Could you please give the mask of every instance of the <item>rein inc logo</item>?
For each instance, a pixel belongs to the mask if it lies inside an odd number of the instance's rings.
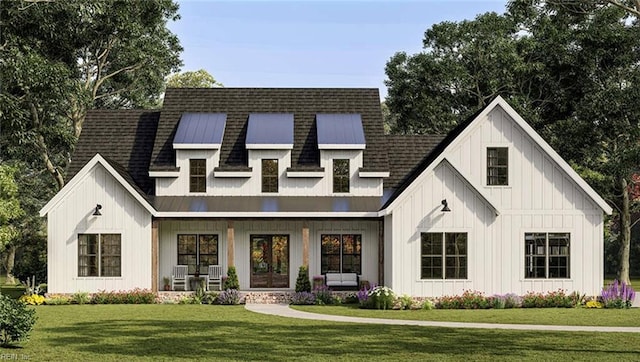
[[[24,354],[8,353],[0,353],[0,360],[22,360],[22,361],[31,359],[30,358],[29,355]]]

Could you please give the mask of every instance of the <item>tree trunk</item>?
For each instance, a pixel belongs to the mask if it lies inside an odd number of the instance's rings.
[[[630,214],[630,202],[627,178],[621,177],[619,181],[620,190],[622,191],[622,203],[620,211],[620,227],[619,242],[621,247],[620,250],[620,259],[618,275],[619,281],[630,285],[629,271],[630,261],[630,241],[631,237]]]
[[[6,246],[7,253],[6,258],[5,268],[6,270],[6,284],[8,284],[12,285],[16,283],[13,274],[12,274],[15,261],[16,247],[16,246],[12,244]]]

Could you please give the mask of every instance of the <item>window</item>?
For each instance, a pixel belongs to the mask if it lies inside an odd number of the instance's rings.
[[[348,273],[354,273],[361,274],[361,250],[362,238],[360,234],[321,234],[321,273],[326,274],[327,272]]]
[[[349,182],[350,174],[349,159],[334,159],[333,162],[333,193],[349,193]]]
[[[525,233],[525,278],[570,278],[570,273],[569,263],[570,259],[570,233]]]
[[[278,192],[278,159],[262,159],[262,192],[268,192],[273,193]]]
[[[487,149],[487,185],[508,185],[508,148],[504,147],[491,147]]]
[[[190,192],[206,192],[206,159],[190,159]]]
[[[421,233],[421,279],[467,279],[467,233]]]
[[[197,270],[199,274],[208,274],[208,265],[218,265],[218,235],[178,234],[178,265],[188,265],[188,274],[195,274]]]
[[[78,277],[121,277],[121,234],[78,234]]]

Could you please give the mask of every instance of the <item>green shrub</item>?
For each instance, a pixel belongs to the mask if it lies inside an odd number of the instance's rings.
[[[71,299],[69,297],[65,296],[53,296],[45,299],[45,304],[48,305],[68,305],[71,303]]]
[[[71,297],[71,299],[72,303],[77,304],[86,304],[90,302],[91,300],[88,292],[75,292]]]
[[[394,292],[390,288],[383,286],[378,286],[369,291],[369,296],[366,307],[376,309],[381,309],[383,310],[390,309],[393,307],[396,297]]]
[[[223,291],[218,295],[217,302],[222,305],[235,305],[240,304],[241,297],[239,291],[236,289],[228,289]]]
[[[424,299],[422,302],[421,309],[426,310],[430,310],[434,309],[435,305],[433,301],[429,299]]]
[[[414,301],[412,297],[406,294],[404,294],[398,298],[398,308],[402,310],[405,310],[412,309],[413,305],[414,305]]]
[[[11,299],[10,297],[0,294],[0,344],[3,346],[9,346],[11,343],[26,340],[36,321],[35,310],[27,307],[25,303]]]
[[[99,291],[91,296],[91,303],[94,304],[154,304],[156,301],[156,294],[149,290],[136,288],[130,291]]]
[[[440,309],[486,309],[491,307],[491,301],[487,298],[480,292],[467,290],[463,292],[462,296],[444,296],[438,299],[436,307]]]
[[[296,285],[295,290],[297,293],[304,292],[311,292],[311,284],[309,278],[308,272],[308,268],[305,266],[301,266],[299,269],[299,273],[296,281]]]
[[[315,296],[316,302],[316,304],[321,305],[329,305],[333,304],[334,300],[332,291],[327,287],[327,286],[323,285],[322,286],[316,287],[313,292]]]
[[[223,290],[234,289],[236,290],[239,289],[239,283],[237,274],[236,269],[234,266],[229,266],[228,269],[227,273],[227,277],[224,281],[223,286]]]
[[[217,292],[209,291],[204,294],[201,300],[202,304],[216,304],[219,293]]]

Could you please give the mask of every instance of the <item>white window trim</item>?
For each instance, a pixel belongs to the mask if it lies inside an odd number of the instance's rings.
[[[126,254],[124,250],[125,231],[121,230],[95,229],[91,229],[89,230],[75,230],[75,247],[76,251],[75,262],[75,273],[74,280],[113,280],[124,279],[124,265],[125,267],[124,259]],[[79,268],[79,258],[80,256],[78,252],[79,248],[79,234],[94,234],[98,235],[107,234],[116,234],[120,235],[120,276],[78,276]],[[98,257],[98,266],[99,272],[101,267],[101,261],[100,244],[97,250],[99,250]]]
[[[489,143],[483,144],[482,153],[482,186],[488,188],[497,189],[504,188],[506,189],[511,188],[514,181],[513,166],[513,147],[511,144],[499,143]],[[488,148],[507,148],[507,155],[508,185],[488,185],[487,178],[487,152]]]

